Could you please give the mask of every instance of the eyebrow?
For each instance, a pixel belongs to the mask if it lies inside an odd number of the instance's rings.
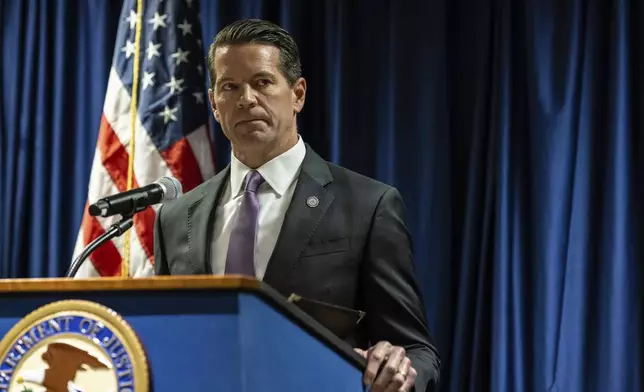
[[[259,72],[253,75],[253,78],[264,77],[265,77],[273,79],[276,77],[271,73],[264,71],[261,72]]]
[[[273,79],[275,79],[275,76],[271,73],[264,71],[263,71],[255,73],[252,77],[252,79],[257,79],[255,78],[263,77]],[[222,77],[221,79],[217,80],[217,84],[220,84],[226,82],[232,81],[235,80],[231,77]]]

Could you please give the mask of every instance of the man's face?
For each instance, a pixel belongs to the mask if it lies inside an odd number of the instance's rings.
[[[211,104],[216,119],[235,150],[248,152],[269,150],[279,148],[278,146],[296,135],[296,125],[295,114],[300,112],[303,106],[306,87],[304,79],[299,80],[291,87],[279,69],[280,51],[275,46],[259,44],[245,44],[220,47],[216,49],[214,58],[215,82],[214,87],[209,93]]]

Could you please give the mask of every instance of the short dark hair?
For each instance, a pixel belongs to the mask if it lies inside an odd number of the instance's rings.
[[[213,87],[216,79],[214,67],[214,58],[215,52],[218,47],[230,45],[258,43],[272,45],[276,47],[280,50],[280,58],[279,67],[290,86],[293,86],[298,79],[302,74],[298,48],[296,43],[290,33],[274,23],[265,20],[255,19],[247,19],[234,22],[224,27],[216,36],[208,51],[207,64],[211,81]]]

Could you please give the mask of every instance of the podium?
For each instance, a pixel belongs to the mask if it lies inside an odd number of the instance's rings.
[[[240,276],[161,276],[152,278],[48,279],[21,279],[0,281],[0,391],[90,391],[94,392],[187,391],[363,391],[362,376],[366,363],[352,348],[264,283]]]

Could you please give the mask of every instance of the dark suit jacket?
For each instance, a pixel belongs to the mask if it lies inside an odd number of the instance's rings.
[[[404,221],[404,205],[399,192],[394,188],[325,161],[307,145],[307,151],[290,206],[263,280],[286,297],[294,292],[302,296],[365,311],[366,315],[355,335],[347,339],[354,347],[364,348],[383,340],[404,347],[418,373],[415,391],[433,390],[439,376],[439,356],[428,331],[418,286],[415,280],[410,237]],[[214,177],[158,211],[155,227],[155,269],[157,275],[211,274],[211,247],[215,209],[228,180],[229,166]],[[313,208],[308,206],[306,200],[312,196],[319,198],[319,205]]]

